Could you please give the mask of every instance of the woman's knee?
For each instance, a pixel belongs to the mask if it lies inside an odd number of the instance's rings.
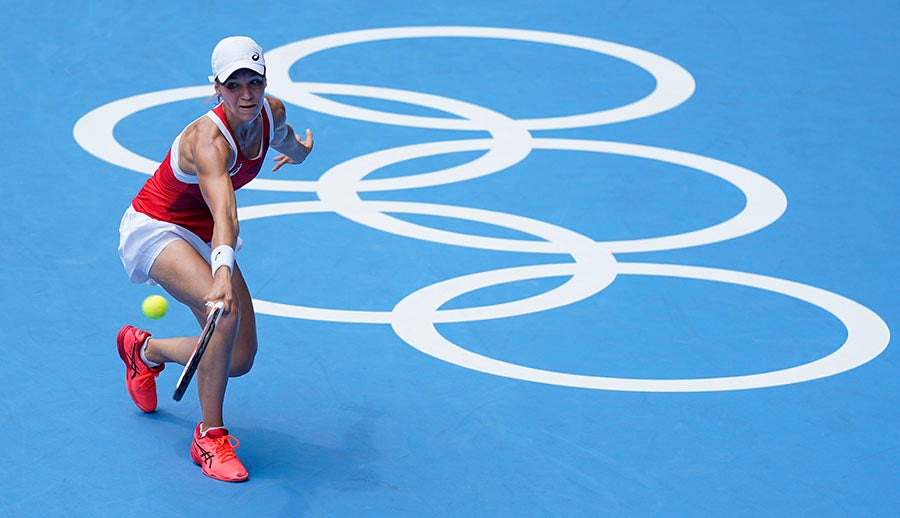
[[[255,335],[248,337],[239,337],[244,339],[242,340],[239,339],[232,351],[230,371],[229,373],[230,377],[239,377],[249,373],[253,366],[257,349],[257,344]]]
[[[233,355],[229,375],[231,377],[239,377],[249,373],[252,368],[254,361],[254,356],[250,355]]]

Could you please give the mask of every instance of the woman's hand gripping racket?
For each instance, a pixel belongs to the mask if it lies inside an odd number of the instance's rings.
[[[213,308],[208,315],[206,322],[191,356],[186,364],[182,373],[178,380],[175,390],[172,397],[176,402],[181,400],[190,382],[196,371],[203,354],[213,335],[216,326],[224,310],[224,303],[220,301],[214,304],[207,301],[207,305]]]

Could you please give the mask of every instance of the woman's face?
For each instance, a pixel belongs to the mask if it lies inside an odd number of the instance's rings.
[[[227,111],[240,123],[253,121],[259,114],[262,107],[266,84],[266,78],[249,69],[240,69],[234,73],[222,83],[216,84],[216,90],[223,102]]]

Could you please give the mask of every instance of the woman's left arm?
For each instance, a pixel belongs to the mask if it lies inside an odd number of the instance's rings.
[[[286,123],[286,112],[283,102],[275,98],[267,97],[271,108],[273,117],[274,135],[270,146],[282,154],[274,158],[276,164],[271,171],[276,171],[285,164],[298,164],[304,161],[313,148],[313,137],[311,132],[308,128],[305,133],[305,139],[301,139],[294,131],[290,124]]]

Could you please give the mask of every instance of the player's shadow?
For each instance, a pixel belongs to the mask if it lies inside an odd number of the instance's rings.
[[[372,465],[382,454],[374,447],[372,438],[377,421],[385,415],[384,411],[368,407],[354,407],[346,409],[347,413],[356,415],[358,419],[343,432],[339,446],[331,447],[306,442],[297,436],[287,423],[283,429],[274,429],[257,426],[241,426],[239,438],[242,442],[237,452],[250,474],[252,483],[262,483],[282,489],[277,494],[288,496],[280,514],[286,516],[297,516],[310,507],[309,502],[315,500],[317,490],[322,486],[349,492],[378,492],[390,489],[390,485],[382,480]],[[197,424],[178,415],[162,410],[154,414],[156,419],[175,425],[182,429],[192,429]],[[184,445],[179,443],[172,446],[177,449],[177,455],[183,455]]]

